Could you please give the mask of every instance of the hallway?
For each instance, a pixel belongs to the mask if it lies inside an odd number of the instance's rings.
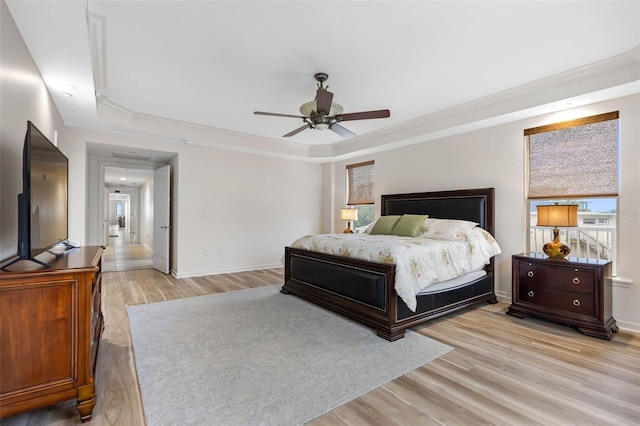
[[[121,271],[139,269],[152,268],[152,252],[143,245],[134,243],[134,236],[126,234],[126,228],[115,225],[109,226],[109,244],[106,248],[103,254],[103,262],[102,267],[104,272],[113,271]]]

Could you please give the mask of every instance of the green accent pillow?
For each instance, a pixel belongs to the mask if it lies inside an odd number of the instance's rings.
[[[428,216],[426,215],[418,215],[404,214],[398,221],[394,226],[391,232],[392,235],[415,237],[418,233],[420,227]]]
[[[387,216],[382,216],[378,219],[373,227],[370,232],[370,235],[389,235],[398,221],[399,221],[400,217],[399,215],[389,215]]]

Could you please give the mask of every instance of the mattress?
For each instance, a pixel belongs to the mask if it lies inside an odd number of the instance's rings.
[[[438,239],[384,235],[354,234],[331,234],[309,235],[298,239],[290,247],[369,261],[396,265],[395,290],[398,295],[413,312],[416,308],[416,295],[423,291],[432,291],[434,285],[480,270],[489,263],[490,258],[501,252],[499,247],[491,235],[481,228],[476,228],[465,240],[444,240]]]
[[[418,296],[423,295],[436,293],[445,291],[450,289],[464,286],[486,275],[485,269],[476,271],[448,280],[434,284],[423,290],[417,293]]]

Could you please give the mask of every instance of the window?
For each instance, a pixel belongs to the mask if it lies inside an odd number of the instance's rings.
[[[528,177],[529,231],[529,250],[540,253],[545,242],[551,241],[552,229],[536,226],[536,205],[556,202],[578,204],[578,227],[561,229],[560,239],[572,249],[570,256],[597,259],[609,259],[613,261],[614,275],[617,231],[616,222],[618,187],[619,112],[613,112],[526,130],[524,133],[528,149]]]
[[[374,187],[374,161],[360,163],[346,166],[347,200],[347,204],[358,210],[358,220],[352,225],[356,232],[362,232],[366,226],[374,220],[374,204],[375,200]]]
[[[358,210],[358,220],[354,222],[353,227],[355,232],[359,233],[364,232],[365,228],[372,222],[374,221],[374,205],[359,205],[353,207]]]

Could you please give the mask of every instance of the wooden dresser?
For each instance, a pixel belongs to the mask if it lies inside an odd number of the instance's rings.
[[[73,399],[77,400],[76,406],[82,421],[90,420],[96,401],[94,378],[99,344],[103,326],[103,319],[101,307],[101,260],[103,248],[97,245],[72,249],[64,254],[45,259],[51,268],[34,270],[35,264],[25,260],[11,266],[12,272],[0,271],[0,418],[21,412]]]
[[[612,316],[612,299],[611,262],[571,258],[564,260],[549,259],[546,255],[538,253],[516,255],[512,256],[512,304],[506,313],[523,319],[529,315],[563,324],[573,326],[586,335],[607,339],[612,339],[612,333],[619,331],[615,320]]]

